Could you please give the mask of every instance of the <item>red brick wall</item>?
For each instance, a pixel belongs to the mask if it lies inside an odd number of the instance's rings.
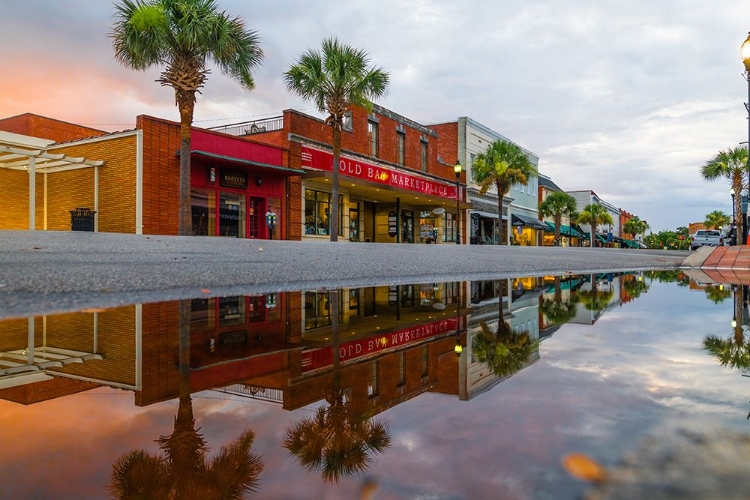
[[[141,115],[137,117],[137,127],[143,131],[143,234],[178,235],[179,197],[179,153],[180,145],[179,126],[167,121]]]
[[[0,119],[0,130],[8,132],[20,134],[62,142],[91,137],[101,136],[106,134],[106,132],[99,130],[54,119],[29,113],[23,114],[3,119]]]

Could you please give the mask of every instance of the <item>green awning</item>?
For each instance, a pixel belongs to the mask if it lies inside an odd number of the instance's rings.
[[[561,235],[569,237],[574,237],[578,238],[583,237],[581,234],[570,226],[562,224],[561,223],[560,230]],[[545,231],[550,232],[554,232],[555,228],[554,223],[549,222],[545,220],[544,222],[547,227]]]
[[[596,235],[596,236],[599,241],[603,243],[607,243],[607,238],[599,234]]]

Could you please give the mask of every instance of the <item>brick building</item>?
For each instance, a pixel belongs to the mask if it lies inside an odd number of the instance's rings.
[[[84,208],[93,213],[93,231],[174,235],[178,233],[179,194],[179,123],[146,116],[137,117],[135,130],[109,133],[35,115],[27,114],[0,120],[0,194],[7,201],[0,216],[0,229],[71,230],[73,209]],[[191,142],[191,169],[193,234],[253,238],[293,239],[300,224],[298,211],[290,213],[287,198],[289,185],[298,186],[290,177],[297,177],[303,172],[285,167],[287,152],[281,148],[211,131],[194,128]],[[266,224],[267,211],[278,215],[273,233]]]
[[[437,243],[456,242],[458,230],[465,235],[465,228],[457,226],[458,213],[467,208],[464,192],[466,175],[462,173],[458,184],[454,170],[455,152],[443,157],[441,152],[452,150],[442,146],[437,133],[431,129],[375,104],[371,113],[362,108],[352,108],[342,134],[342,149],[340,165],[340,207],[339,234],[343,241],[414,243]],[[299,236],[306,239],[328,239],[331,197],[332,131],[319,119],[294,110],[285,110],[280,117],[219,127],[219,131],[250,138],[288,150],[288,167],[293,170],[301,169],[305,173],[298,179],[290,179],[289,195],[291,210],[299,213]],[[290,228],[290,239],[296,239],[296,229]]]

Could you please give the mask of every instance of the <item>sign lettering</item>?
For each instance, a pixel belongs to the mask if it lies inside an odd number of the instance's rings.
[[[455,200],[457,195],[456,185],[447,181],[443,182],[373,165],[358,159],[353,159],[341,156],[339,163],[339,171],[341,175],[369,181],[374,183],[403,189],[414,192]],[[301,163],[302,168],[326,171],[331,171],[333,158],[330,153],[302,146]]]

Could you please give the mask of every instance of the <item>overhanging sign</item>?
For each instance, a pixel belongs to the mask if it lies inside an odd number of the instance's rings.
[[[359,159],[351,159],[341,155],[339,165],[339,173],[344,176],[361,179],[379,184],[411,191],[455,200],[457,191],[455,184],[441,182],[367,163]],[[301,151],[301,167],[307,169],[312,169],[331,172],[332,168],[333,154],[302,146]]]

